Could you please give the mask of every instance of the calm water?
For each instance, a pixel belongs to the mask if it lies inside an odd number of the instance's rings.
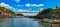
[[[43,27],[44,27],[41,23],[40,25],[38,21],[33,21],[36,19],[28,18],[11,18],[9,19],[0,19],[1,20],[2,20],[0,23],[0,27],[40,27],[38,26]]]

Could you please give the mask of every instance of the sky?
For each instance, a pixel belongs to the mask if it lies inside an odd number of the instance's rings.
[[[11,10],[15,12],[23,12],[27,11],[31,12],[29,11],[38,12],[39,9],[42,10],[45,8],[55,8],[56,7],[56,3],[60,8],[60,0],[0,0],[0,5]]]

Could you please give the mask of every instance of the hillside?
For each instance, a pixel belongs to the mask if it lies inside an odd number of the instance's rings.
[[[7,9],[7,13],[14,14],[15,14],[13,11],[6,8]],[[0,9],[3,13],[4,8],[5,7],[0,7]]]

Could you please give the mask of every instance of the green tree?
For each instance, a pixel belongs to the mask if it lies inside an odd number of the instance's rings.
[[[39,14],[53,14],[54,12],[55,11],[51,8],[47,8],[38,13]]]
[[[16,14],[11,10],[7,9],[7,13],[14,14]]]
[[[7,13],[14,14],[15,14],[13,11],[6,8],[7,9]],[[3,13],[5,7],[0,7],[0,9]]]
[[[50,14],[51,16],[54,12],[54,9],[50,8],[47,8],[39,12],[38,13],[36,17],[41,18],[49,18],[50,19],[51,18]]]
[[[56,10],[55,8],[55,13],[60,13],[60,10]]]
[[[23,14],[15,14],[18,16],[23,16]]]

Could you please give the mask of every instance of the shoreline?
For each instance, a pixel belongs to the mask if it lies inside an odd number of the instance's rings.
[[[0,18],[29,18],[27,17],[21,16],[17,17],[19,16],[9,17],[0,16]]]

